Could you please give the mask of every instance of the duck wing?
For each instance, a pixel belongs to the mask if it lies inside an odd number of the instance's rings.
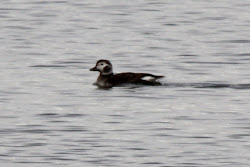
[[[155,83],[160,83],[155,81],[157,80],[164,77],[165,76],[159,76],[147,73],[132,73],[128,72],[126,73],[121,73],[113,75],[111,82],[115,85],[124,84],[122,83],[127,83],[142,84],[151,85]]]

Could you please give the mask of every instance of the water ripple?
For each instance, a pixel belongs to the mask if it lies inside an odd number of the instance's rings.
[[[201,88],[205,88],[218,89],[223,88],[240,89],[250,89],[250,84],[228,84],[224,83],[226,84],[220,83],[164,83],[163,86],[172,87],[186,87]]]

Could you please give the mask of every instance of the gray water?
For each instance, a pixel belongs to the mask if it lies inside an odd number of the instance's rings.
[[[104,167],[108,166],[121,167],[168,167],[205,166],[246,167],[250,165],[250,31],[250,0],[227,1],[203,0],[191,1],[177,0],[173,1],[139,0],[130,1],[104,0],[75,0],[71,1],[57,0],[2,0],[0,6],[0,129],[0,166],[9,167],[20,166],[45,167],[55,166]],[[115,72],[146,72],[167,76],[162,80],[163,86],[141,86],[127,85],[106,90],[98,89],[94,84],[98,74],[89,70],[100,59],[108,59],[113,63]]]

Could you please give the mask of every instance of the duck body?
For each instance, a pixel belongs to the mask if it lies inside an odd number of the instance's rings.
[[[161,83],[157,81],[159,79],[165,77],[163,76],[159,76],[148,73],[134,73],[130,72],[114,74],[113,72],[112,65],[108,60],[100,60],[95,64],[97,65],[89,70],[92,71],[99,71],[100,73],[98,77],[96,82],[94,84],[100,87],[111,87],[120,85],[125,84],[133,84],[152,85],[161,85]]]

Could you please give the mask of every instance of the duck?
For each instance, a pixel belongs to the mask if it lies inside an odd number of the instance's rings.
[[[92,71],[97,71],[100,73],[94,85],[97,85],[98,87],[105,88],[109,88],[125,84],[133,84],[150,85],[154,86],[155,85],[160,85],[162,84],[158,81],[156,80],[163,78],[164,76],[155,75],[148,73],[137,73],[127,72],[115,74],[113,72],[113,67],[110,61],[102,59],[97,61],[95,66],[89,70]]]

